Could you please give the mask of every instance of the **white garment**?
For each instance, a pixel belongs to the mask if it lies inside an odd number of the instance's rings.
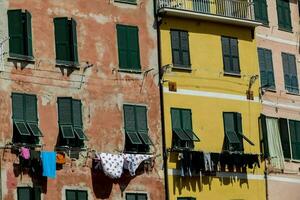
[[[96,154],[96,158],[94,160],[95,164],[96,163],[94,167],[95,170],[102,170],[102,167],[100,154]]]
[[[102,168],[103,172],[108,176],[114,179],[116,179],[120,178],[123,172],[124,159],[122,154],[113,154],[105,153],[101,153],[100,156]]]
[[[213,171],[212,160],[211,162],[211,157],[210,153],[203,153],[204,155],[204,161],[205,167],[205,171]]]
[[[272,118],[266,118],[267,135],[268,141],[269,153],[271,160],[271,165],[276,168],[279,169],[284,169],[284,156],[283,152],[282,147],[280,136],[278,121],[278,119]]]
[[[142,162],[151,158],[152,157],[154,156],[150,155],[136,154],[124,154],[124,169],[128,169],[130,173],[131,176],[135,176],[135,172],[139,166]]]

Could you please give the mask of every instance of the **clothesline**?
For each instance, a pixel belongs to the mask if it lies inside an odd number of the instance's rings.
[[[257,155],[261,156],[263,154],[261,153],[247,153],[235,151],[233,151],[235,152],[231,151],[224,150],[220,152],[210,152],[201,150],[197,150],[183,149],[177,149],[169,148],[168,147],[167,152],[179,152],[177,153],[186,152],[203,152],[219,154],[222,153],[238,154],[253,155]]]

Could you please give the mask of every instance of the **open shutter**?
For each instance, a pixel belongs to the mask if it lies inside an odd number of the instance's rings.
[[[127,45],[128,49],[127,56],[129,66],[128,66],[130,69],[139,70],[141,69],[140,62],[139,42],[138,28],[136,27],[128,26],[127,29],[127,39],[126,39],[128,43]]]
[[[127,43],[128,45],[127,38],[127,30],[126,26],[121,25],[117,25],[117,33],[118,49],[119,63],[119,67],[122,69],[129,69],[129,67],[128,62],[129,64],[128,55],[128,50]]]
[[[244,133],[243,135],[242,121],[242,117],[241,113],[235,113],[236,121],[236,132],[238,137],[240,141],[239,150],[243,151],[244,147],[243,142],[243,137]]]
[[[178,66],[182,65],[181,64],[181,59],[180,42],[180,32],[175,30],[171,30],[171,39],[172,55],[172,59],[173,65]]]
[[[71,125],[73,124],[72,119],[72,98],[58,98],[58,110],[59,124],[62,125]]]
[[[56,54],[56,58],[57,62],[62,63],[63,63],[66,61],[71,61],[71,53],[70,39],[70,35],[68,18],[64,17],[66,18],[56,18],[54,19],[55,33]]]
[[[239,144],[240,142],[240,140],[237,135],[235,131],[235,118],[234,113],[223,113],[224,127],[225,135],[228,140],[229,143],[234,144]]]
[[[148,133],[147,116],[147,108],[144,106],[135,106],[136,112],[137,130],[140,136],[144,143],[144,144],[148,145],[152,144],[152,143],[149,137]]]
[[[190,110],[182,109],[184,110],[181,110],[182,123],[182,127],[184,131],[189,137],[192,141],[200,141],[200,140],[193,131],[192,126],[192,114]]]
[[[135,111],[135,107],[131,105],[124,105],[123,107],[124,113],[125,131],[126,134],[128,138],[132,144],[143,144],[138,135],[138,133],[136,129],[136,122]]]
[[[24,42],[24,30],[22,20],[22,11],[20,10],[8,10],[8,19],[9,37],[10,37],[9,42],[9,50],[10,56],[23,55],[24,55],[25,51]]]
[[[13,93],[12,96],[12,105],[13,115],[13,119],[16,121],[25,121],[24,108],[25,107],[24,103],[23,94]]]
[[[38,122],[37,111],[37,99],[35,95],[24,95],[25,99],[25,116],[26,122],[33,122],[37,123]]]
[[[26,21],[25,19],[26,25],[26,35],[25,42],[26,40],[26,45],[25,52],[26,50],[26,55],[30,57],[33,57],[32,40],[32,32],[31,19],[31,15],[27,10],[25,11]]]
[[[268,87],[272,89],[275,89],[275,83],[273,67],[272,55],[272,51],[268,49],[264,49],[265,57],[266,70],[267,82]]]
[[[229,38],[225,37],[222,36],[221,40],[222,44],[223,63],[225,73],[226,72],[233,72],[233,70],[231,66],[231,62],[230,49],[230,45]]]
[[[288,127],[288,120],[286,119],[281,119],[283,118],[279,119],[280,135],[282,145],[284,156],[285,158],[290,159],[291,157],[290,147],[290,143]]]
[[[236,38],[230,38],[230,46],[231,62],[232,69],[233,71],[231,72],[236,73],[240,73],[239,58],[238,41]]]
[[[181,110],[179,109],[172,108],[171,111],[172,127],[172,131],[177,135],[180,140],[185,141],[190,141],[191,139],[186,134],[183,129],[181,122]]]
[[[180,34],[180,41],[181,51],[182,67],[190,67],[190,61],[189,44],[189,37],[188,32],[184,31],[181,31]]]
[[[71,26],[71,31],[72,31],[71,35],[72,39],[71,41],[72,41],[71,47],[72,45],[72,59],[71,59],[74,63],[78,63],[78,52],[77,37],[77,32],[76,25],[77,27],[76,21],[72,18],[70,22]]]
[[[269,87],[268,82],[268,76],[266,66],[265,52],[264,49],[260,48],[258,48],[259,65],[260,69],[261,86],[264,87]]]

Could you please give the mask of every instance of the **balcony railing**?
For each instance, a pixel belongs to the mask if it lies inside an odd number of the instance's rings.
[[[209,14],[214,15],[233,18],[249,20],[254,20],[254,8],[253,3],[249,2],[246,0],[158,0],[158,9],[166,8],[180,10],[189,11],[197,13]]]

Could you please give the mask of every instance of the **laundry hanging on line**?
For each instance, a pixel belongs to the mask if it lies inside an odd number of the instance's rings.
[[[56,152],[51,152],[43,151],[42,153],[41,151],[41,156],[43,172],[42,175],[46,177],[48,177],[54,179],[56,178]]]

